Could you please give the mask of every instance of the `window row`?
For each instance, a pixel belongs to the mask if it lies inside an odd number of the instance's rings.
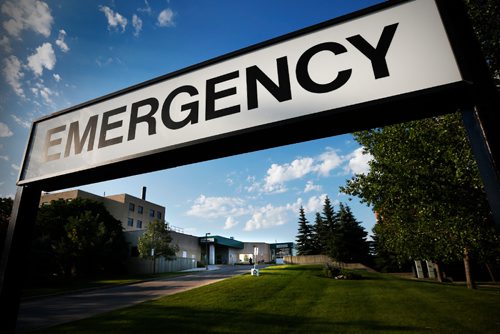
[[[128,227],[132,227],[134,226],[134,222],[133,218],[128,218],[128,222],[127,223]],[[136,220],[136,228],[142,228],[142,225],[144,223],[140,220]]]
[[[157,216],[155,217],[160,220],[162,219],[162,213],[159,211],[154,212],[156,211],[154,209],[150,209],[149,212],[149,217],[155,218],[153,217]],[[143,214],[144,209],[143,206],[139,205],[137,207],[137,211],[139,214]],[[134,212],[135,210],[135,204],[133,203],[129,203],[129,211]]]

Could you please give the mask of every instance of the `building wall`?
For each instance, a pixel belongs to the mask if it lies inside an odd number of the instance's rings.
[[[179,249],[176,254],[177,257],[181,257],[192,258],[196,259],[197,261],[201,261],[201,246],[199,243],[199,238],[194,236],[176,232],[172,230],[170,233],[172,237],[172,244],[177,245]]]
[[[165,207],[147,201],[137,197],[132,196],[128,194],[119,194],[104,197],[114,203],[109,203],[109,209],[110,213],[122,222],[123,226],[126,231],[140,230],[144,230],[150,222],[156,219],[161,221],[165,221]]]
[[[165,220],[165,207],[147,201],[127,194],[120,194],[103,197],[77,189],[68,191],[55,193],[49,193],[43,194],[40,201],[40,205],[59,199],[69,200],[79,198],[89,199],[102,202],[111,215],[120,221],[125,231],[129,231],[144,230],[150,222],[156,219],[163,221]]]

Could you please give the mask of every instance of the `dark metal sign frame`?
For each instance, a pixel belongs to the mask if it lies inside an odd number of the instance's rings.
[[[480,169],[486,186],[491,207],[498,224],[500,196],[498,164],[500,160],[500,120],[495,90],[464,10],[463,4],[458,1],[435,0],[438,9],[463,80],[455,83],[375,100],[273,123],[214,136],[151,154],[130,159],[114,161],[113,163],[75,171],[68,175],[60,175],[30,182],[20,182],[16,195],[13,213],[8,232],[0,269],[0,301],[4,322],[4,329],[14,331],[17,316],[23,271],[23,259],[30,245],[32,228],[35,220],[41,191],[48,191],[134,175],[231,155],[371,128],[458,111],[463,112]],[[219,63],[289,39],[399,5],[411,2],[407,1],[390,1],[267,41],[140,84],[79,105],[49,116],[41,121],[134,91],[155,83]],[[29,139],[26,155],[33,140],[32,134]],[[21,172],[25,169],[24,160]]]

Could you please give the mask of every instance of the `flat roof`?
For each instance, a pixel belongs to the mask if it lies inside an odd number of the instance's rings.
[[[232,248],[244,249],[244,243],[240,241],[234,239],[222,237],[223,236],[215,236],[209,235],[211,236],[203,237],[199,237],[199,242],[203,244],[207,243],[205,242],[226,246]]]

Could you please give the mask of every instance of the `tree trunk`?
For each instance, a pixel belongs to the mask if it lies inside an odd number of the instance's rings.
[[[464,251],[463,257],[465,273],[466,278],[467,288],[471,289],[475,289],[476,287],[474,280],[473,282],[472,274],[470,266],[470,256],[467,248],[465,248]]]
[[[434,266],[436,273],[436,277],[438,281],[438,282],[442,283],[443,281],[442,273],[440,267],[439,263],[438,262],[434,262]]]
[[[493,283],[496,283],[496,280],[495,279],[492,271],[489,264],[487,262],[485,265],[489,274],[490,278]]]

